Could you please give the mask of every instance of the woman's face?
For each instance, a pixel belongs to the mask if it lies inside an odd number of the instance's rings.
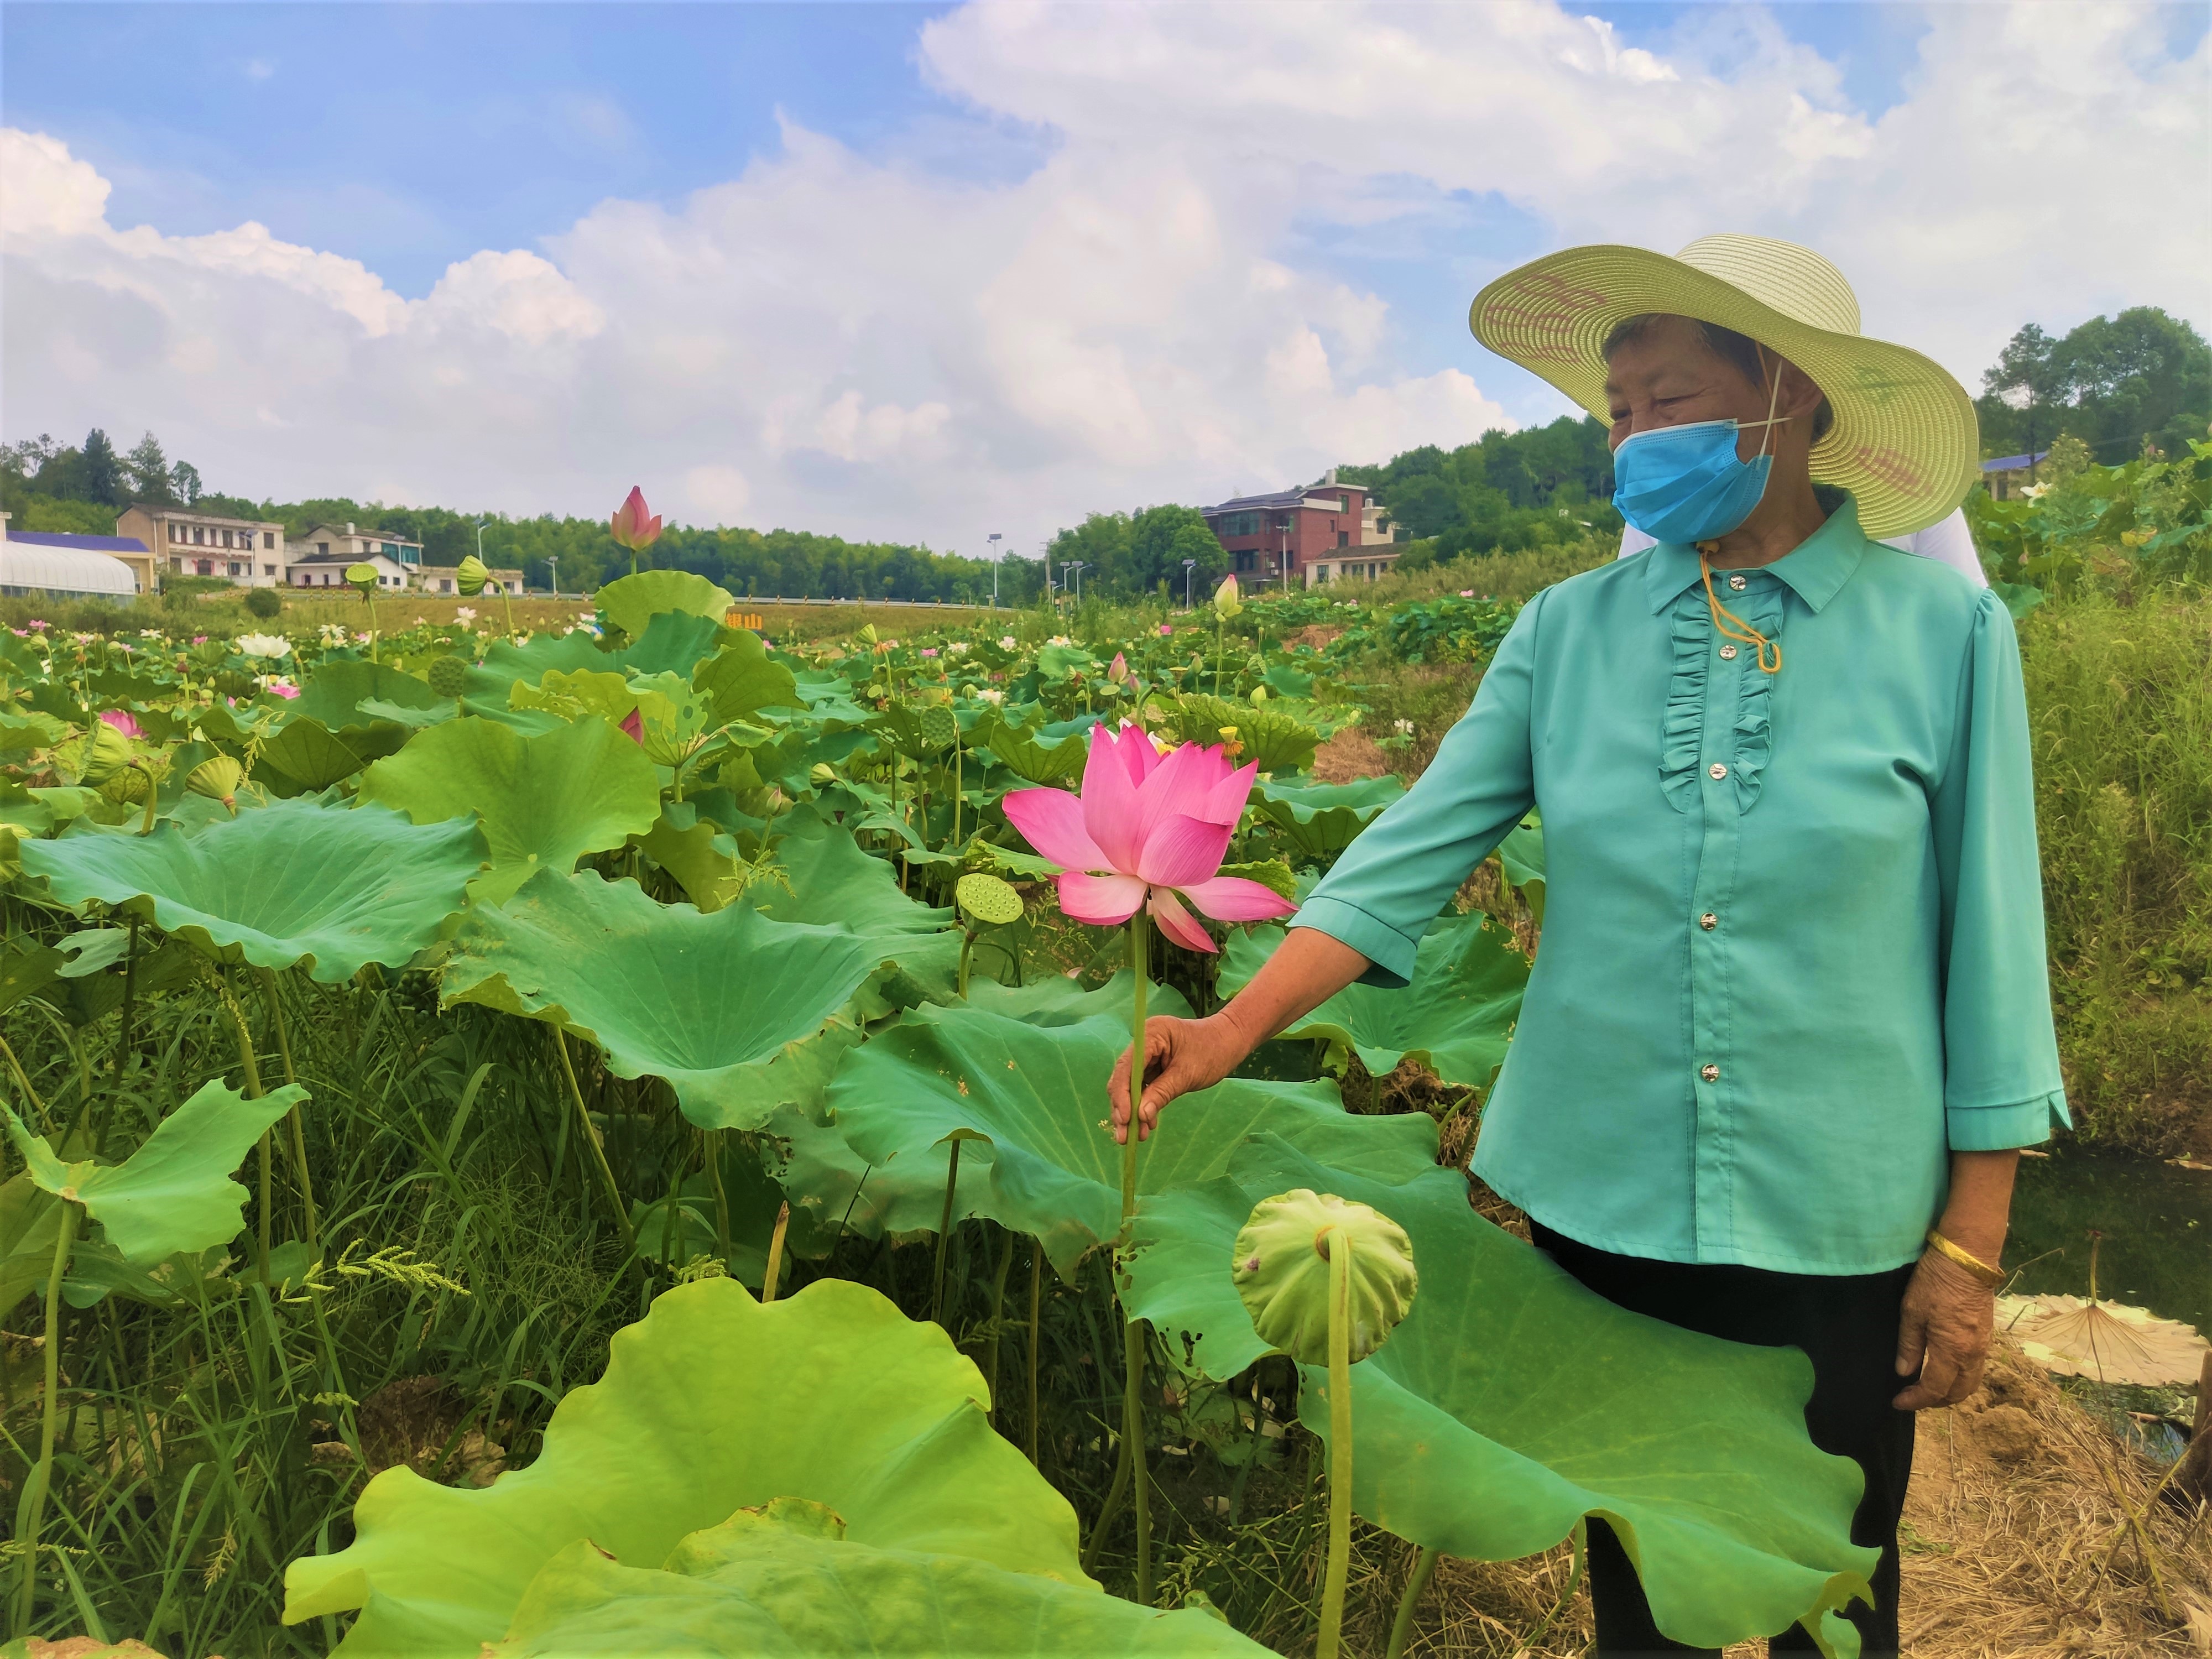
[[[1698,325],[1686,318],[1663,316],[1617,349],[1607,366],[1607,392],[1611,417],[1609,444],[1615,448],[1630,435],[1660,428],[1733,418],[1747,428],[1739,434],[1739,456],[1747,460],[1759,453],[1768,428],[1750,424],[1767,420],[1772,385],[1753,385],[1734,364],[1708,347]],[[1820,395],[1807,379],[1777,357],[1766,360],[1783,373],[1784,382],[1775,416],[1809,416],[1811,409],[1795,406],[1806,402],[1816,407]],[[1777,440],[1790,432],[1790,427],[1773,428]]]

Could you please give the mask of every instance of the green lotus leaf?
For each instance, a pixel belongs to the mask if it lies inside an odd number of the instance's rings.
[[[1272,826],[1290,848],[1310,860],[1323,860],[1344,850],[1364,828],[1404,793],[1404,786],[1395,776],[1382,776],[1340,784],[1294,783],[1268,779],[1259,781],[1249,803],[1256,817]]]
[[[1231,1244],[1232,1279],[1258,1334],[1273,1346],[1303,1364],[1326,1367],[1328,1358],[1334,1255],[1339,1249],[1351,1251],[1346,1278],[1349,1361],[1357,1364],[1381,1346],[1407,1313],[1419,1285],[1413,1245],[1402,1229],[1375,1207],[1304,1187],[1259,1200]]]
[[[790,669],[770,659],[765,644],[751,630],[731,630],[724,635],[724,643],[715,655],[699,663],[692,674],[692,684],[709,699],[714,722],[720,726],[748,718],[766,708],[802,708],[801,696]]]
[[[751,875],[743,864],[738,845],[733,836],[718,831],[713,823],[700,817],[694,801],[666,803],[652,830],[635,842],[645,854],[677,879],[688,899],[703,913],[721,909],[748,886]]]
[[[40,994],[59,976],[65,962],[63,953],[28,938],[9,939],[0,949],[0,1012],[12,1007],[26,998]]]
[[[1170,728],[1179,738],[1212,747],[1224,743],[1224,728],[1235,727],[1239,750],[1235,758],[1241,763],[1256,763],[1261,773],[1301,772],[1310,765],[1322,732],[1285,711],[1191,692],[1165,705]]]
[[[925,1000],[951,1001],[956,994],[961,935],[946,930],[955,919],[953,911],[921,904],[902,894],[890,863],[861,851],[848,830],[830,823],[812,806],[801,806],[776,819],[775,860],[782,880],[762,879],[749,890],[748,900],[775,921],[848,927],[874,951],[885,970],[862,994],[860,1018],[872,1020],[894,1010]]]
[[[390,752],[368,744],[372,752],[367,755],[312,717],[290,718],[260,752],[257,776],[271,770],[301,791],[316,793],[360,771],[377,753]]]
[[[506,1641],[489,1646],[486,1659],[564,1659],[585,1654],[653,1654],[667,1659],[753,1659],[753,1656],[900,1656],[900,1659],[963,1659],[1080,1655],[1264,1656],[1269,1652],[1201,1610],[1166,1612],[965,1557],[874,1547],[850,1540],[842,1518],[824,1504],[787,1499],[739,1511],[720,1525],[689,1534],[659,1571],[621,1565],[582,1541],[557,1554],[532,1581]]]
[[[505,704],[517,679],[537,687],[548,672],[690,673],[696,664],[713,653],[720,624],[709,618],[670,613],[653,617],[643,633],[617,650],[607,650],[587,631],[537,635],[519,646],[505,641],[492,642],[470,675],[468,697],[480,709]]]
[[[1294,1038],[1322,1038],[1354,1051],[1370,1074],[1384,1077],[1408,1057],[1429,1065],[1445,1083],[1486,1087],[1505,1056],[1530,969],[1505,929],[1479,913],[1439,917],[1419,943],[1412,982],[1398,990],[1354,983],[1292,1024],[1284,1035]],[[1230,932],[1219,984],[1224,997],[1242,989],[1284,939],[1282,927],[1269,926]]]
[[[849,1540],[878,1548],[958,1556],[1092,1590],[1077,1563],[1077,1522],[1073,1510],[988,1424],[983,1378],[937,1325],[910,1322],[876,1291],[828,1278],[765,1307],[726,1279],[702,1280],[662,1294],[643,1320],[617,1334],[603,1379],[568,1394],[546,1427],[538,1459],[480,1491],[438,1486],[401,1466],[376,1476],[355,1506],[356,1542],[339,1553],[295,1559],[286,1571],[286,1623],[366,1607],[337,1651],[349,1659],[478,1659],[481,1644],[502,1638],[533,1577],[561,1552],[586,1539],[624,1565],[657,1569],[688,1534],[720,1525],[738,1509],[794,1497],[828,1505],[845,1520]]]
[[[1587,1291],[1539,1252],[1474,1214],[1460,1171],[1438,1169],[1393,1186],[1323,1162],[1273,1134],[1261,1134],[1235,1155],[1225,1180],[1146,1198],[1133,1230],[1126,1305],[1169,1336],[1181,1336],[1206,1374],[1226,1379],[1266,1352],[1229,1272],[1236,1233],[1257,1200],[1295,1186],[1328,1190],[1387,1213],[1409,1235],[1420,1269],[1420,1291],[1389,1340],[1353,1372],[1354,1508],[1370,1522],[1460,1559],[1507,1560],[1556,1546],[1585,1515],[1606,1517],[1636,1559],[1659,1627],[1674,1639],[1711,1648],[1784,1630],[1801,1619],[1842,1630],[1820,1614],[1863,1589],[1876,1553],[1850,1543],[1850,1522],[1863,1483],[1856,1465],[1814,1449],[1803,1425],[1812,1371],[1800,1351],[1736,1346],[1629,1312]],[[1305,1369],[1299,1411],[1308,1427],[1327,1437],[1326,1368]]]
[[[447,704],[422,679],[397,669],[362,660],[341,658],[323,663],[306,679],[300,696],[290,703],[289,720],[313,720],[334,733],[376,723],[361,713],[362,703],[373,699],[404,708],[433,709]]]
[[[0,1184],[0,1320],[9,1317],[25,1298],[50,1283],[52,1251],[58,1240],[62,1206],[58,1200],[36,1182],[27,1170]]]
[[[586,668],[571,671],[548,670],[536,684],[518,678],[508,691],[507,706],[515,710],[542,710],[569,721],[593,714],[617,728],[638,708],[639,698],[621,672]]]
[[[1080,777],[1087,760],[1088,740],[1079,733],[1047,742],[1039,732],[997,715],[978,727],[974,738],[1017,776],[1032,785],[1056,787]]]
[[[673,1087],[687,1118],[703,1127],[758,1128],[778,1104],[815,1101],[839,1053],[860,1036],[852,1021],[838,1018],[879,964],[869,948],[847,928],[784,925],[744,904],[706,915],[689,905],[659,906],[633,881],[607,882],[595,873],[542,871],[504,907],[472,906],[459,924],[441,984],[446,1003],[476,1002],[558,1025],[600,1048],[619,1077],[659,1076]]]
[[[361,786],[361,798],[399,809],[420,825],[477,813],[490,852],[490,869],[471,884],[470,896],[479,903],[501,904],[541,869],[568,872],[584,854],[622,846],[630,835],[647,832],[659,814],[659,787],[651,763],[627,735],[589,715],[567,726],[527,737],[495,722],[471,717],[422,732],[400,752],[371,766]]]
[[[593,596],[600,618],[634,640],[642,638],[652,618],[664,613],[678,613],[720,623],[734,602],[731,594],[703,576],[684,570],[661,568],[641,571],[605,585]]]
[[[57,899],[73,907],[92,900],[122,905],[212,956],[279,970],[305,962],[313,980],[328,984],[349,979],[367,962],[398,966],[435,939],[441,921],[466,902],[465,888],[483,863],[483,841],[470,822],[417,825],[382,807],[331,809],[301,798],[220,817],[189,835],[172,822],[158,823],[150,836],[91,833],[24,845],[25,872],[46,877]]]
[[[106,1229],[107,1241],[127,1262],[154,1261],[179,1251],[198,1252],[228,1242],[240,1231],[246,1188],[230,1178],[248,1149],[275,1121],[308,1095],[304,1087],[291,1085],[249,1101],[217,1079],[208,1082],[160,1124],[150,1137],[120,1164],[65,1161],[26,1127],[10,1108],[0,1103],[0,1117],[34,1185],[57,1197],[76,1201]]]
[[[1534,813],[1508,835],[1497,851],[1507,884],[1522,891],[1535,921],[1540,927],[1544,914],[1547,884],[1544,846],[1540,819]]]
[[[845,1057],[828,1097],[835,1121],[857,1154],[887,1175],[917,1164],[941,1173],[940,1145],[957,1134],[986,1142],[963,1153],[988,1164],[992,1175],[974,1211],[1040,1239],[1057,1270],[1071,1279],[1081,1255],[1119,1231],[1121,1152],[1108,1131],[1107,1079],[1130,1034],[1127,1020],[1103,1014],[1060,1027],[1043,1027],[974,1008],[910,1010],[897,1025]],[[1426,1115],[1358,1116],[1344,1112],[1334,1085],[1233,1079],[1180,1099],[1145,1146],[1138,1163],[1140,1193],[1216,1179],[1242,1138],[1265,1125],[1346,1167],[1403,1178],[1434,1163],[1435,1125]]]

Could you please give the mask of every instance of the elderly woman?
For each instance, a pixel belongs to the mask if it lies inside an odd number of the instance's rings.
[[[1240,995],[1209,1019],[1150,1021],[1139,1133],[1178,1096],[1223,1079],[1257,1045],[1350,982],[1405,985],[1422,934],[1480,861],[1534,807],[1541,811],[1549,881],[1546,926],[1514,1044],[1484,1115],[1474,1171],[1528,1214],[1536,1243],[1591,1291],[1645,1315],[1742,1343],[1799,1346],[1812,1359],[1811,1439],[1865,1472],[1854,1539],[1881,1549],[1874,1607],[1851,1610],[1869,1654],[1899,1648],[1897,1528],[1911,1468],[1914,1413],[1972,1394],[1983,1374],[2017,1152],[2067,1120],[2048,997],[2026,716],[2015,638],[2003,603],[1955,571],[1871,539],[1914,531],[1948,514],[1975,478],[1978,432],[1967,394],[1924,356],[1861,336],[1856,299],[1833,265],[1795,245],[1735,235],[1703,238],[1673,259],[1627,246],[1574,248],[1510,272],[1474,301],[1474,332],[1610,422],[1619,508],[1657,545],[1547,589],[1527,605],[1425,775],[1356,842],[1299,911],[1286,942]],[[1601,1522],[1590,1528],[1590,1574],[1601,1654],[1689,1651],[1656,1629],[1626,1553]],[[1118,1133],[1127,1118],[1126,1053],[1112,1085]],[[1796,1626],[1773,1649],[1812,1646]]]

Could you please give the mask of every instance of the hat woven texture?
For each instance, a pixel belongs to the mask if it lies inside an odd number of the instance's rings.
[[[1921,353],[1862,335],[1859,306],[1847,279],[1829,260],[1796,243],[1725,233],[1698,239],[1673,258],[1627,246],[1596,245],[1567,249],[1524,264],[1487,285],[1472,302],[1470,328],[1483,345],[1542,377],[1602,422],[1609,420],[1601,344],[1613,326],[1646,313],[1677,314],[1729,328],[1772,349],[1807,374],[1829,399],[1835,425],[1810,451],[1811,477],[1851,491],[1865,534],[1876,538],[1916,532],[1948,515],[1979,477],[1979,429],[1972,399],[1952,375]]]

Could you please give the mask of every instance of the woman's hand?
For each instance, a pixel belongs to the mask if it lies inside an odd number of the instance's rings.
[[[1979,1389],[1994,1329],[1994,1290],[1931,1248],[1922,1255],[1903,1300],[1895,1367],[1899,1377],[1917,1377],[1892,1402],[1898,1410],[1916,1411],[1959,1403]]]
[[[1147,1139],[1157,1126],[1160,1110],[1181,1095],[1207,1088],[1225,1079],[1245,1057],[1252,1047],[1223,1013],[1202,1020],[1154,1016],[1146,1024],[1146,1062],[1139,1123],[1139,1140]],[[1109,1083],[1113,1133],[1117,1144],[1127,1142],[1132,1045],[1121,1051]]]

